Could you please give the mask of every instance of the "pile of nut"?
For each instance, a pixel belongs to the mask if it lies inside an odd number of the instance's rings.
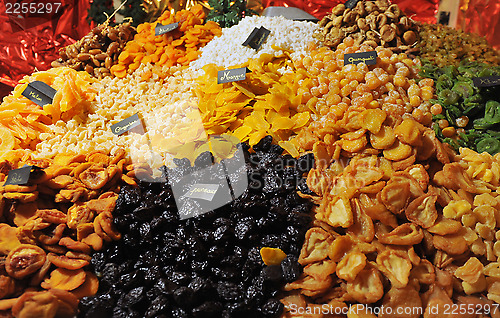
[[[324,17],[319,23],[323,30],[315,34],[315,38],[323,42],[325,46],[336,48],[346,36],[354,37],[355,45],[367,44],[373,47],[381,46],[386,47],[397,48],[403,51],[409,50],[417,41],[417,26],[414,21],[407,17],[396,4],[391,4],[386,0],[378,0],[376,1],[361,1],[352,9],[346,8],[344,4],[340,4],[333,8],[331,14]]]
[[[85,71],[99,79],[111,75],[110,68],[114,65],[118,63],[118,57],[128,41],[132,40],[136,32],[135,28],[128,22],[112,27],[106,24],[102,24],[91,30],[91,32],[75,43],[64,48],[59,52],[60,58],[52,62],[52,67],[68,66],[78,71]]]
[[[113,212],[121,183],[136,184],[133,180],[125,175],[126,166],[125,151],[121,150],[112,157],[97,151],[84,155],[61,154],[50,160],[26,160],[26,164],[40,167],[32,172],[28,185],[0,185],[0,208],[2,219],[0,226],[0,313],[11,314],[17,317],[73,317],[77,312],[78,299],[93,295],[97,292],[99,284],[97,277],[88,268],[91,258],[91,253],[102,249],[103,243],[119,239],[121,235],[113,228]],[[0,164],[0,179],[5,181],[7,172],[15,166],[5,161]]]

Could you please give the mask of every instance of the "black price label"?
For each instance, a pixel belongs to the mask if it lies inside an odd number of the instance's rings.
[[[201,199],[209,201],[212,201],[220,185],[216,184],[202,184],[198,183],[191,186],[190,190],[184,195],[186,197],[196,199]]]
[[[32,169],[37,167],[33,166],[29,166],[27,165],[21,168],[9,171],[6,181],[3,185],[24,185],[28,183]]]
[[[218,71],[217,79],[217,83],[220,84],[237,81],[245,80],[246,78],[246,73],[251,72],[245,67],[241,68],[233,69],[228,70]]]
[[[377,58],[378,56],[376,51],[372,51],[368,52],[354,53],[344,55],[344,65],[353,64],[365,63],[367,65],[375,65],[377,62]]]
[[[244,46],[248,46],[258,51],[271,32],[271,31],[263,27],[259,27],[261,28],[254,28],[254,29],[246,40],[242,45]]]
[[[479,77],[473,78],[473,82],[476,87],[489,87],[496,86],[500,85],[500,76],[489,76],[487,77]]]
[[[52,104],[55,95],[57,91],[48,85],[43,82],[39,81],[36,81],[29,83],[25,90],[21,94],[35,103],[42,107],[47,104]]]
[[[361,0],[347,0],[344,4],[346,8],[351,9],[355,7],[356,7],[357,3]]]
[[[170,32],[178,28],[179,26],[179,22],[174,22],[176,23],[165,25],[160,24],[162,23],[158,23],[155,28],[155,35],[157,36],[162,35],[166,33]]]
[[[142,125],[141,121],[138,115],[138,113],[135,114],[111,126],[111,131],[118,136],[134,128]]]

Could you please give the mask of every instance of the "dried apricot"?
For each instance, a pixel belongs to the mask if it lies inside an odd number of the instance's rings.
[[[15,248],[10,251],[6,259],[5,268],[8,274],[12,277],[17,279],[21,279],[25,277],[34,273],[42,267],[45,262],[46,256],[44,250],[39,247],[35,245],[25,244],[21,244]]]
[[[43,283],[42,281],[41,287],[45,289],[50,289],[54,288],[57,289],[61,289],[70,291],[75,289],[82,285],[86,278],[86,272],[82,269],[74,270],[70,270],[62,268],[58,268],[51,272],[50,277],[45,279]]]

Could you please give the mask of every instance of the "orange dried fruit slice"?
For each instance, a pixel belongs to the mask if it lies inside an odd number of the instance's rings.
[[[8,274],[13,277],[17,279],[21,279],[36,272],[36,271],[42,267],[45,262],[46,256],[45,251],[39,247],[35,245],[27,244],[22,244],[10,251],[7,257],[5,264],[5,268]]]
[[[7,224],[4,223],[0,224],[0,253],[4,255],[8,255],[10,251],[16,248],[21,245],[21,244],[16,235],[18,233],[17,232],[16,228],[10,226]]]
[[[97,292],[99,287],[99,281],[97,277],[97,276],[90,272],[86,272],[86,278],[84,283],[79,287],[72,291],[72,292],[76,297],[80,299],[84,297],[94,296]]]
[[[45,289],[50,289],[52,288],[66,290],[70,291],[75,289],[82,285],[85,281],[86,277],[86,272],[82,269],[74,270],[70,270],[62,268],[58,268],[51,272],[50,277],[45,279],[43,283],[42,281],[41,287]]]

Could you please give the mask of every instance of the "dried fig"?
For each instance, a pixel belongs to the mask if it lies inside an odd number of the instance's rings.
[[[396,30],[392,27],[389,25],[384,25],[380,30],[381,39],[387,42],[389,42],[393,40],[395,38],[396,34]]]

